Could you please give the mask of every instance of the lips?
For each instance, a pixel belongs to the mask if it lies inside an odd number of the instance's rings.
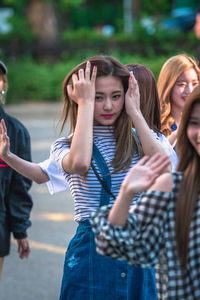
[[[107,115],[103,115],[102,114],[103,118],[107,119],[111,119],[113,116],[113,114],[105,114]]]

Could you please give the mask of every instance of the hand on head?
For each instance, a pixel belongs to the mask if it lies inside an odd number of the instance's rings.
[[[95,83],[97,71],[97,67],[95,65],[93,68],[92,73],[90,78],[91,68],[91,63],[88,61],[85,69],[79,69],[78,74],[73,73],[72,78],[72,84],[67,85],[67,92],[69,96],[72,100],[78,104],[79,104],[86,101],[93,101],[94,103],[95,97]]]
[[[0,123],[0,157],[2,157],[2,158],[7,154],[8,154],[10,147],[10,141],[8,136],[7,135],[7,130],[4,120],[2,119]]]
[[[131,115],[131,112],[140,112],[140,96],[139,87],[137,81],[134,76],[132,70],[130,73],[128,90],[127,91],[125,97],[125,103],[126,111],[128,115]]]

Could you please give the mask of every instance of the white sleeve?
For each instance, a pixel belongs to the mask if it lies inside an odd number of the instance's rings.
[[[166,137],[163,134],[159,133],[159,138],[162,145],[166,153],[169,157],[172,165],[172,171],[175,171],[178,163],[178,157],[176,153]]]
[[[50,180],[47,182],[46,183],[50,194],[52,195],[59,192],[66,190],[69,190],[68,182],[67,181],[62,174],[62,173],[58,168],[57,166],[51,158],[48,159],[40,163],[39,164],[40,168],[48,175]]]
[[[68,154],[70,150],[70,146],[67,142],[66,138],[60,138],[54,142],[51,146],[50,152],[50,156],[52,160],[57,166],[59,168],[63,175],[68,174],[63,168],[62,165],[62,161],[64,157]]]

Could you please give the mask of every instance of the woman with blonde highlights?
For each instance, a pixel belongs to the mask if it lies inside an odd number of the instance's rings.
[[[195,87],[199,84],[200,78],[200,70],[196,61],[192,58],[185,54],[181,54],[172,57],[167,60],[164,64],[160,72],[157,85],[158,89],[159,98],[161,103],[161,131],[166,135],[173,147],[175,147],[177,139],[177,129],[180,123],[182,110],[185,103],[188,97]]]

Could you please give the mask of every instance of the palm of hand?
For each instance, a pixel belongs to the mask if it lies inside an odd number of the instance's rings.
[[[8,139],[7,133],[6,135],[7,130],[4,120],[1,120],[0,127],[0,157],[2,157],[8,153],[10,146],[9,137]]]
[[[156,177],[156,174],[148,167],[144,165],[140,166],[141,165],[137,166],[137,165],[133,168],[132,168],[125,178],[124,182],[129,188],[129,189],[135,193],[140,193],[148,189],[153,183]]]
[[[129,77],[129,86],[125,96],[125,104],[127,113],[129,114],[130,111],[136,111],[140,110],[140,98],[139,87],[137,82],[133,75]]]

